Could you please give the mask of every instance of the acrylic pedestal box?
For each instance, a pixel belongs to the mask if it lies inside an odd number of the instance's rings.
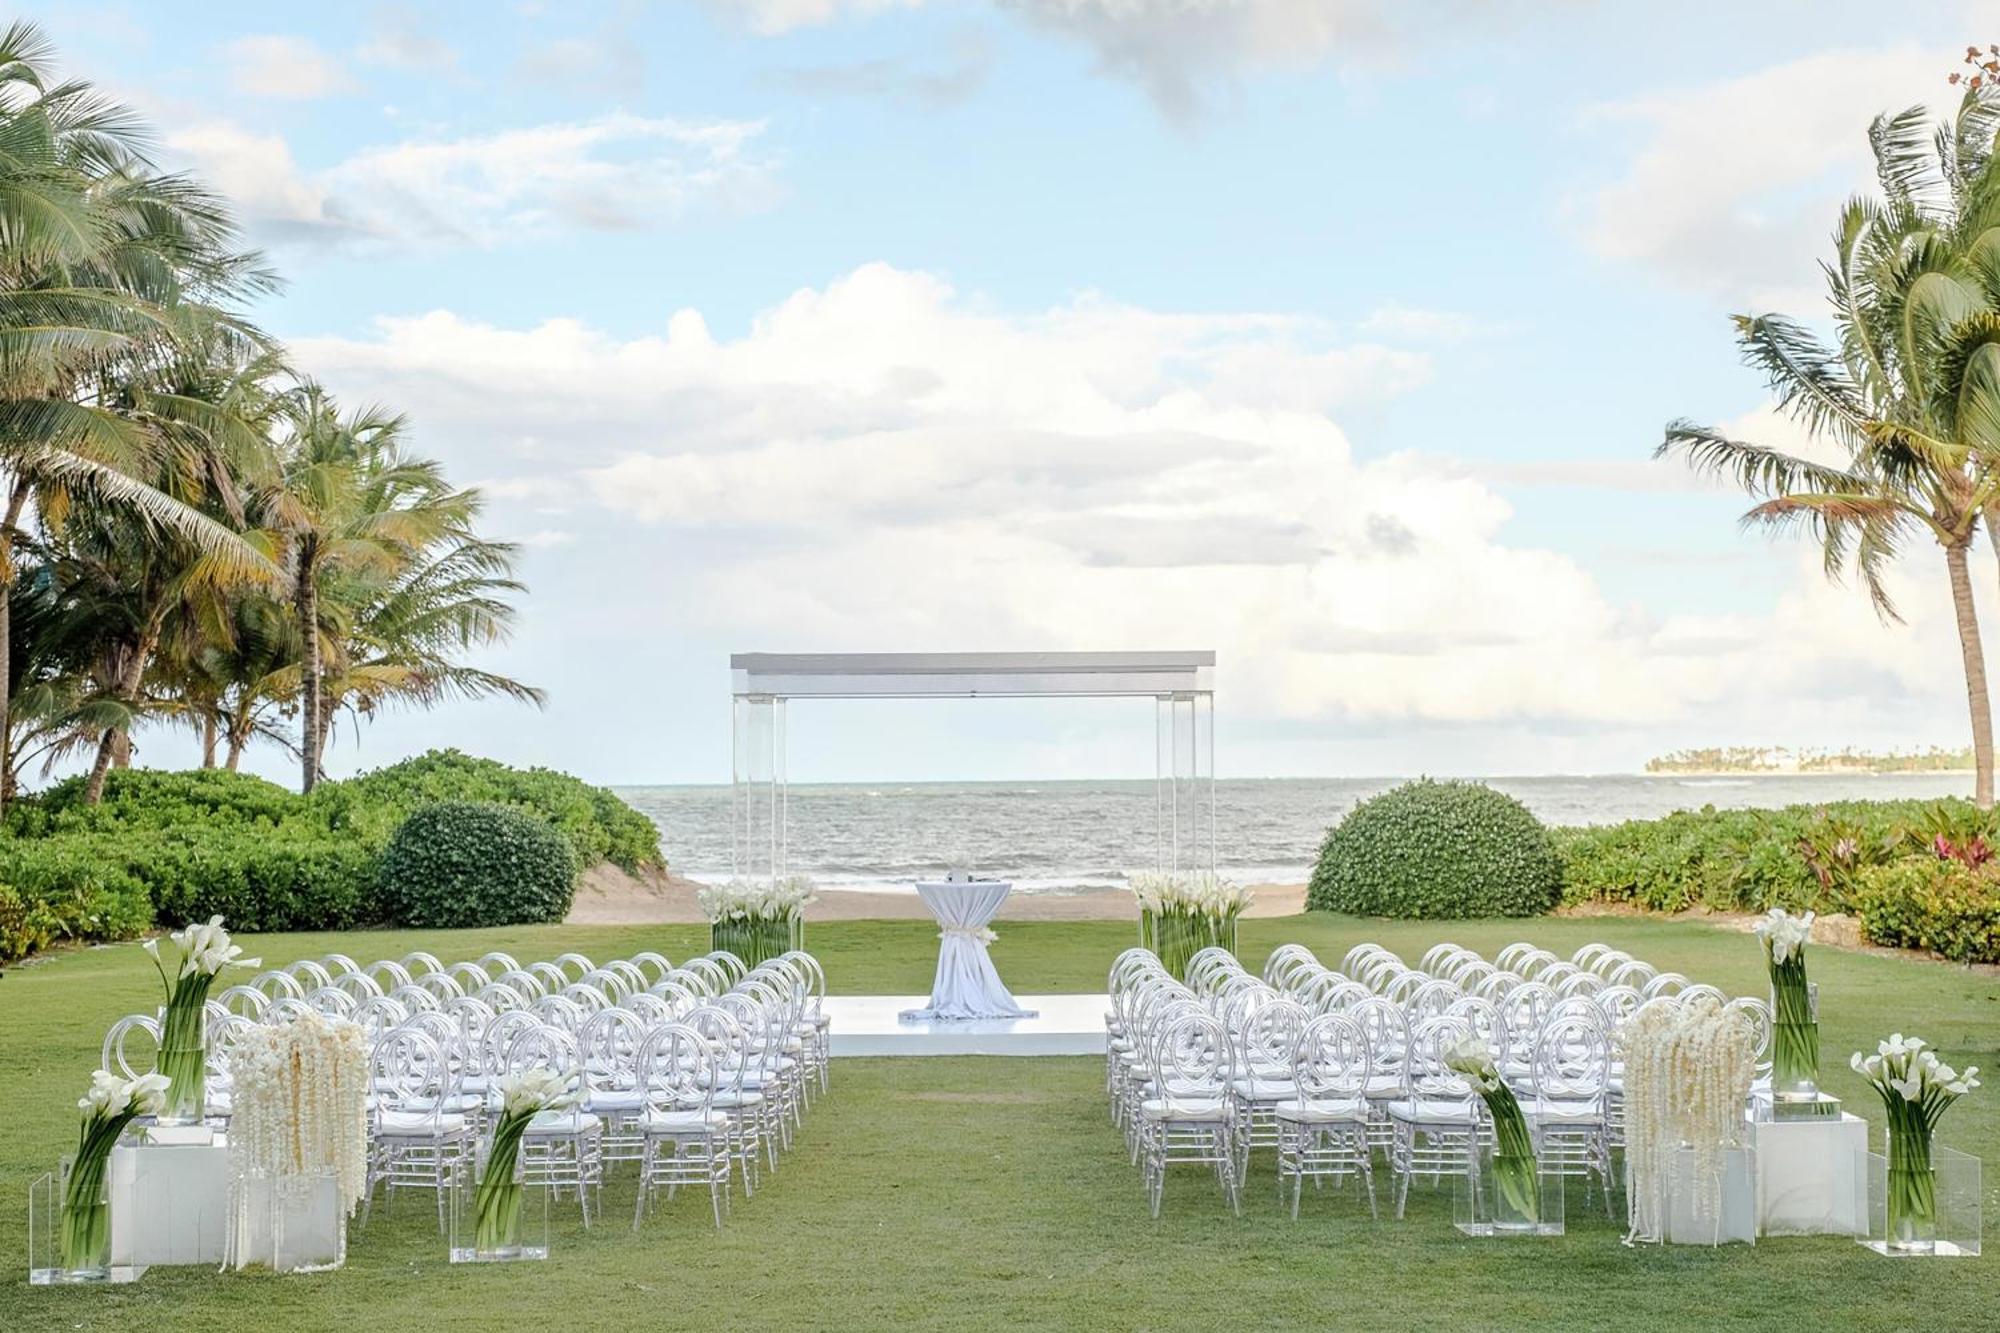
[[[1564,1234],[1564,1177],[1557,1171],[1537,1162],[1525,1181],[1531,1181],[1536,1195],[1534,1216],[1530,1219],[1517,1204],[1523,1182],[1517,1182],[1513,1190],[1503,1189],[1495,1173],[1495,1157],[1488,1145],[1480,1145],[1472,1169],[1454,1176],[1454,1224],[1462,1234],[1475,1237],[1558,1236]]]
[[[64,1268],[59,1234],[62,1223],[61,1213],[70,1163],[66,1157],[59,1171],[45,1173],[31,1183],[29,1193],[29,1279],[31,1286],[120,1284],[136,1281],[145,1271],[143,1266],[109,1263],[109,1229],[116,1212],[107,1187],[103,1204],[107,1210],[105,1238],[101,1252],[106,1262],[90,1265],[87,1271]]]
[[[1875,1252],[1893,1257],[1976,1257],[1981,1253],[1982,1177],[1980,1158],[1936,1145],[1932,1148],[1933,1210],[1928,1227],[1919,1219],[1913,1223],[1907,1215],[1892,1217],[1892,1211],[1906,1214],[1906,1210],[1892,1208],[1889,1161],[1884,1155],[1865,1151],[1856,1159],[1865,1227],[1859,1242]]]
[[[1757,1234],[1757,1180],[1755,1152],[1747,1147],[1723,1149],[1717,1217],[1704,1219],[1696,1216],[1696,1152],[1691,1148],[1680,1148],[1674,1152],[1666,1239],[1669,1243],[1714,1246],[1731,1243],[1755,1243]]]
[[[511,1232],[501,1227],[497,1234],[481,1236],[477,1211],[479,1172],[468,1168],[457,1172],[450,1190],[449,1215],[449,1260],[453,1263],[488,1263],[544,1260],[549,1256],[549,1188],[543,1184],[520,1180],[518,1166],[515,1187],[520,1198],[518,1222]]]
[[[150,1128],[112,1149],[107,1174],[112,1195],[111,1230],[113,1262],[140,1267],[168,1265],[220,1265],[227,1245],[229,1168],[226,1136],[202,1125],[179,1128]]]
[[[281,1273],[326,1271],[339,1268],[345,1261],[347,1217],[338,1205],[335,1176],[329,1171],[315,1178],[278,1185],[260,1175],[247,1174],[236,1183],[236,1205],[232,1212],[229,1263],[238,1268],[257,1264]]]
[[[1845,1112],[1837,1118],[1816,1117],[1780,1120],[1752,1119],[1750,1127],[1756,1160],[1757,1227],[1759,1235],[1858,1235],[1863,1229],[1858,1161],[1868,1146],[1868,1122]]]

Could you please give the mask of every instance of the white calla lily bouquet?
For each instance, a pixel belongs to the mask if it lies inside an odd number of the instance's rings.
[[[763,883],[736,881],[700,888],[696,899],[711,924],[711,948],[734,953],[750,967],[803,945],[804,911],[817,897],[813,883],[805,877],[794,876]]]
[[[171,1082],[159,1119],[162,1124],[199,1124],[206,1107],[206,1003],[215,978],[227,967],[259,968],[262,960],[242,957],[243,949],[233,944],[219,914],[204,923],[192,923],[167,937],[176,950],[170,977],[169,964],[158,938],[147,940],[144,946],[160,975],[165,993],[156,1070]]]
[[[105,1176],[109,1154],[133,1119],[159,1114],[170,1081],[158,1072],[127,1080],[102,1069],[93,1073],[90,1088],[77,1104],[82,1115],[78,1147],[66,1180],[58,1227],[59,1264],[66,1273],[83,1280],[100,1279],[109,1273],[110,1223],[105,1195]]]
[[[1933,1138],[1938,1121],[1953,1102],[1980,1087],[1977,1066],[1968,1066],[1961,1072],[1944,1063],[1923,1039],[1896,1033],[1880,1043],[1874,1056],[1852,1053],[1849,1065],[1875,1089],[1884,1104],[1889,1167],[1887,1210],[1890,1242],[1902,1248],[1925,1248],[1935,1239],[1936,1223],[1935,1177],[1932,1167]]]
[[[1174,977],[1181,977],[1192,955],[1209,946],[1235,950],[1238,918],[1254,899],[1250,890],[1209,872],[1186,874],[1134,874],[1129,882],[1141,915],[1141,944],[1154,951]]]
[[[1771,988],[1773,1025],[1772,1068],[1772,1093],[1780,1100],[1813,1100],[1818,1092],[1818,1030],[1806,968],[1806,950],[1815,916],[1811,910],[1796,916],[1782,908],[1773,908],[1753,926],[1764,945]]]
[[[517,1178],[520,1147],[525,1130],[538,1114],[572,1107],[578,1101],[567,1076],[545,1067],[509,1073],[496,1081],[492,1090],[500,1105],[484,1170],[475,1191],[474,1247],[482,1255],[503,1256],[520,1248],[521,1184]]]
[[[1539,1173],[1532,1138],[1516,1095],[1502,1078],[1486,1041],[1470,1031],[1441,1051],[1442,1064],[1465,1079],[1485,1104],[1493,1124],[1495,1140],[1492,1167],[1494,1183],[1506,1212],[1515,1221],[1531,1224],[1540,1222]]]

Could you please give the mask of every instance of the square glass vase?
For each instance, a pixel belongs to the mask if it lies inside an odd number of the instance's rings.
[[[29,1193],[29,1283],[34,1286],[122,1284],[135,1281],[146,1272],[145,1266],[111,1262],[110,1227],[111,1193],[107,1186],[99,1188],[95,1202],[85,1206],[96,1209],[94,1220],[65,1218],[64,1210],[71,1159],[65,1157],[57,1171],[45,1172],[31,1183]],[[72,1234],[83,1228],[99,1238],[97,1243],[80,1248],[72,1241],[70,1254],[63,1253],[66,1227]]]
[[[1454,1176],[1453,1223],[1462,1234],[1475,1237],[1559,1236],[1564,1233],[1564,1178],[1561,1172],[1533,1159],[1505,1159],[1497,1156],[1490,1145],[1481,1144],[1468,1170]]]
[[[539,1182],[524,1180],[517,1164],[511,1183],[483,1194],[480,1187],[485,1164],[482,1160],[476,1169],[469,1165],[455,1174],[449,1193],[449,1261],[453,1263],[496,1263],[546,1260],[549,1256],[550,1189]]]
[[[1980,1158],[1934,1144],[1927,1178],[1898,1177],[1885,1154],[1866,1152],[1857,1174],[1866,1197],[1862,1213],[1866,1232],[1856,1239],[1865,1247],[1889,1257],[1976,1257],[1981,1253],[1982,1183]]]

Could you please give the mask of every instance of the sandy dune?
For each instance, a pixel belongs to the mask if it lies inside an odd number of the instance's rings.
[[[585,875],[567,920],[571,924],[686,924],[705,920],[696,901],[697,883],[665,871],[634,877],[611,865],[599,865]],[[1003,921],[1136,920],[1131,894],[1113,888],[1068,893],[1017,894],[1010,898],[997,918]],[[930,919],[916,894],[862,889],[825,889],[807,912],[808,921],[875,919]],[[1292,915],[1304,909],[1304,885],[1255,885],[1256,899],[1247,915],[1259,917]]]

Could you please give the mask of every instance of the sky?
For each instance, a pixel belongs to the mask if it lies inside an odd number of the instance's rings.
[[[1887,626],[1798,539],[1740,529],[1743,498],[1649,456],[1668,420],[1684,416],[1782,447],[1815,451],[1736,356],[1729,315],[1773,310],[1822,319],[1819,265],[1841,200],[1871,186],[1865,129],[1877,111],[1956,101],[1945,82],[1969,42],[2000,40],[2000,5],[1513,3],[1508,0],[694,0],[670,4],[231,4],[31,7],[74,74],[135,104],[156,127],[158,160],[221,189],[287,281],[254,315],[342,400],[407,412],[415,445],[487,495],[486,532],[522,543],[519,632],[481,661],[547,689],[547,709],[471,702],[342,729],[327,762],[340,775],[443,744],[617,784],[727,780],[729,652],[1213,648],[1217,653],[1217,771],[1226,776],[1620,772],[1681,745],[1962,745],[1966,711],[1940,556],[1913,548],[1892,578],[1904,624]],[[795,781],[1150,775],[1152,710],[1142,702],[797,704],[789,744]],[[140,763],[191,763],[185,738],[146,734]],[[271,748],[247,763],[282,778],[293,764]],[[1996,606],[1995,565],[1981,557],[1978,596]]]

